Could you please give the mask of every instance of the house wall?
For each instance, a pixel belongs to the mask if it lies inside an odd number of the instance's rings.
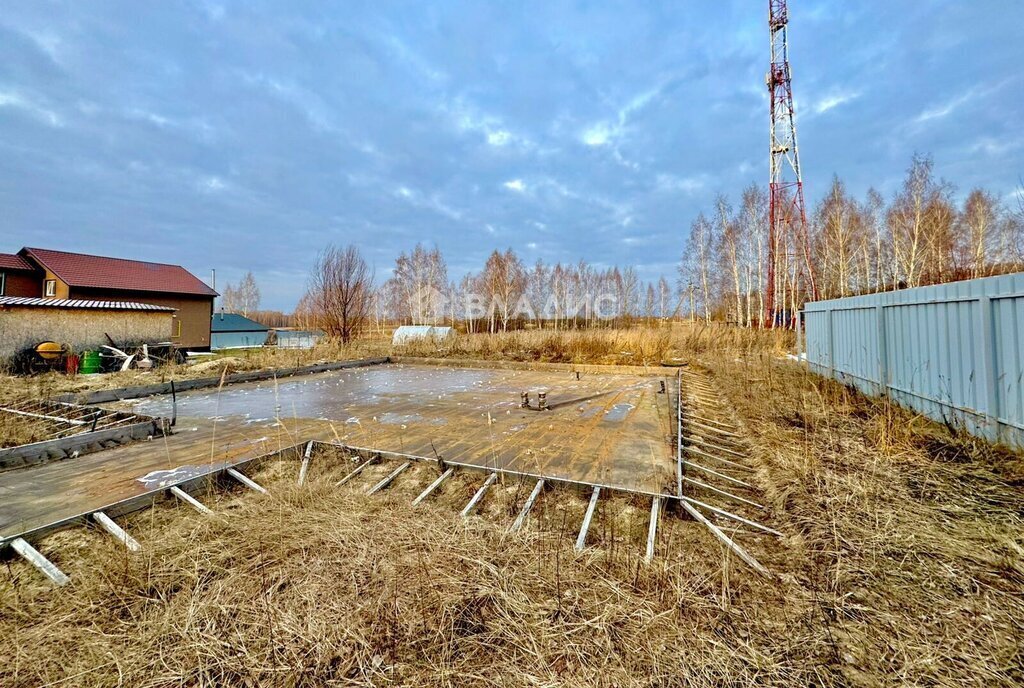
[[[45,297],[45,282],[49,280],[54,280],[56,292],[51,298],[62,299],[76,298],[69,295],[70,291],[68,285],[53,273],[48,270],[44,270],[44,277],[38,282],[37,290],[34,296]]]
[[[7,358],[16,353],[43,341],[55,341],[69,346],[75,351],[96,349],[107,342],[106,334],[118,342],[153,342],[166,341],[166,336],[171,324],[172,314],[168,312],[138,311],[108,311],[92,309],[73,309],[13,306],[0,308],[0,358]]]
[[[37,297],[41,296],[42,290],[42,284],[39,273],[35,273],[26,271],[11,271],[0,271],[6,275],[3,296],[22,297]]]
[[[152,292],[81,288],[75,287],[70,290],[72,299],[88,299],[108,301],[126,301],[167,306],[178,309],[160,341],[168,340],[183,348],[206,349],[211,345],[210,329],[213,312],[213,298],[208,296],[193,296]],[[178,333],[178,325],[180,321],[180,337]]]

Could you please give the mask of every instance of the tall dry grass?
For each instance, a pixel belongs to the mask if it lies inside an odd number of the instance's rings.
[[[659,365],[664,361],[671,347],[671,333],[668,327],[637,327],[631,328],[583,330],[522,330],[491,334],[458,334],[443,340],[426,339],[412,342],[394,348],[394,353],[409,356],[570,363],[633,365]]]
[[[735,406],[751,440],[747,460],[769,510],[759,518],[787,535],[781,542],[734,533],[778,578],[770,582],[757,579],[693,521],[666,520],[654,565],[640,563],[648,503],[602,499],[589,550],[579,557],[571,550],[587,496],[559,490],[542,496],[534,523],[519,536],[504,533],[531,485],[508,483],[487,497],[481,516],[463,523],[456,514],[479,483],[479,477],[457,476],[424,508],[409,507],[412,497],[434,477],[429,466],[415,466],[379,498],[331,487],[347,468],[327,455],[315,457],[308,487],[295,488],[295,465],[273,464],[255,477],[273,490],[269,498],[236,490],[207,497],[221,515],[210,520],[179,507],[161,506],[126,521],[145,546],[142,556],[127,556],[107,535],[65,530],[39,546],[74,577],[71,587],[54,593],[28,565],[16,561],[0,572],[0,636],[6,640],[0,685],[193,685],[796,686],[1016,686],[1024,681],[1020,636],[1024,614],[1024,530],[1021,509],[1022,459],[816,377],[780,358],[774,337],[723,333],[727,345],[710,345],[707,331],[679,332],[668,353],[707,367],[711,380]],[[389,469],[381,464],[361,484],[366,486]]]
[[[542,495],[526,530],[510,537],[505,531],[533,484],[499,483],[483,503],[480,515],[464,522],[456,515],[480,483],[480,475],[457,475],[427,504],[414,510],[409,501],[436,475],[432,466],[416,466],[379,497],[368,498],[361,492],[394,466],[380,465],[351,489],[337,490],[332,484],[350,468],[322,454],[314,458],[307,487],[295,487],[295,466],[273,466],[255,477],[272,490],[270,498],[239,492],[202,497],[221,514],[207,519],[170,504],[127,520],[126,525],[143,543],[144,553],[129,557],[102,533],[66,532],[52,538],[46,551],[74,578],[70,588],[54,593],[19,562],[0,582],[0,633],[6,640],[0,683],[16,687],[64,681],[77,686],[144,685],[305,685],[510,686],[717,685],[729,681],[787,684],[807,682],[821,645],[812,632],[796,634],[807,642],[773,645],[785,628],[770,609],[781,600],[771,584],[720,565],[724,554],[693,525],[672,518],[663,526],[659,560],[649,567],[640,561],[648,504],[619,499],[604,500],[591,529],[590,550],[577,556],[572,548],[587,496],[565,491]],[[760,611],[736,605],[748,595],[774,602]]]

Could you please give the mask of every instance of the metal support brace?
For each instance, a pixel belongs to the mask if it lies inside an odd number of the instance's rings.
[[[396,477],[411,466],[412,462],[406,462],[400,466],[387,476],[367,491],[367,495],[372,495],[388,486]]]
[[[141,545],[102,511],[97,511],[92,514],[92,518],[106,531],[125,546],[129,551],[137,552],[141,550]]]
[[[540,478],[536,483],[532,491],[514,522],[508,532],[514,532],[519,530],[523,525],[536,500],[543,488],[545,481]]]
[[[268,491],[263,487],[234,468],[228,468],[226,472],[231,476],[246,486],[253,490],[264,494],[268,494]]]
[[[477,491],[469,502],[462,511],[460,515],[464,518],[471,514],[490,486],[498,479],[498,473],[491,473],[485,482]]]
[[[694,444],[705,447],[705,448],[714,449],[738,458],[746,458],[746,455],[742,453],[726,447],[702,439],[698,437],[691,437],[686,438],[686,443]]]
[[[713,535],[717,538],[745,562],[761,575],[767,578],[772,578],[771,573],[752,556],[732,540],[720,529],[710,521],[694,507],[684,500],[680,500],[680,504],[692,517],[701,523],[711,531]]]
[[[178,487],[176,486],[172,486],[169,491],[175,496],[193,507],[200,512],[208,515],[213,513],[211,510],[196,499]]]
[[[698,470],[735,484],[749,489],[752,487],[750,484],[714,470],[692,462],[690,461],[684,461],[684,466],[690,468]]]
[[[741,436],[736,433],[729,432],[719,428],[690,419],[683,421],[689,425],[699,427],[705,430],[713,431],[722,436],[733,438],[738,438]]]
[[[440,484],[454,473],[455,469],[453,468],[448,468],[422,492],[416,497],[412,503],[412,506],[417,506],[438,488]]]
[[[47,559],[25,540],[21,538],[17,538],[10,542],[10,546],[20,555],[45,575],[55,584],[59,586],[64,586],[70,581],[69,577],[65,574],[54,564]]]
[[[721,429],[726,429],[737,430],[736,426],[731,421],[728,422],[713,418],[706,417],[696,413],[690,413],[689,418],[696,419],[705,423],[710,423],[719,426],[725,426]]]
[[[652,501],[645,555],[645,561],[649,563],[653,560],[655,552],[656,535],[660,510],[660,498],[655,497]]]
[[[726,498],[760,509],[765,510],[764,506],[753,501],[739,496],[708,484],[693,478],[684,477],[684,482]]]
[[[739,522],[756,529],[775,536],[782,537],[782,533],[759,523],[742,517],[717,507],[708,504],[693,498],[688,497],[684,497],[684,501],[696,506],[706,509],[716,514]]]
[[[680,371],[677,375],[677,496],[681,498],[683,494],[683,474],[682,445],[683,441],[682,430],[682,375]]]
[[[580,553],[585,548],[586,538],[597,504],[600,492],[600,487],[595,487],[588,505],[580,531],[575,544],[575,550]]]
[[[735,469],[741,470],[749,472],[753,472],[753,469],[747,466],[703,451],[692,446],[686,447],[686,451],[693,454],[714,460],[727,465]]]

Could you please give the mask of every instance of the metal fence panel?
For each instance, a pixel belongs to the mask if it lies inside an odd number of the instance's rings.
[[[987,438],[1024,449],[1024,273],[810,303],[804,311],[806,357],[813,370],[856,386],[867,393],[887,394],[896,401],[934,419],[954,424]]]

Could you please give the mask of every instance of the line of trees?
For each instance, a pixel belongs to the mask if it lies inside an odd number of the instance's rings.
[[[495,332],[528,326],[559,329],[618,326],[643,318],[668,318],[678,314],[679,302],[665,277],[649,284],[640,280],[634,267],[598,269],[583,262],[569,265],[538,262],[528,268],[512,249],[492,252],[480,272],[466,274],[459,282],[449,279],[447,264],[439,249],[418,244],[411,252],[398,255],[390,277],[375,289],[372,272],[356,246],[329,246],[320,253],[307,281],[307,288],[288,324],[307,329],[319,329],[346,342],[361,330],[372,328],[380,332],[395,324],[440,325],[461,325],[470,332]]]
[[[527,325],[559,329],[619,325],[640,317],[669,317],[676,311],[677,303],[669,283],[664,277],[652,283],[643,283],[634,267],[600,269],[581,261],[575,264],[548,264],[540,260],[528,267],[512,249],[492,251],[480,272],[467,274],[459,281],[449,280],[446,262],[439,250],[417,245],[410,254],[400,254],[391,275],[373,295],[373,319],[377,328],[388,322],[433,325],[463,323],[470,332],[497,332]]]
[[[822,199],[807,215],[811,263],[815,273],[820,298],[832,298],[1009,273],[1024,269],[1024,186],[1018,191],[1016,202],[1009,207],[983,188],[971,190],[960,205],[955,201],[953,185],[935,177],[933,160],[929,156],[915,155],[900,189],[887,201],[873,188],[861,199],[853,198],[837,175]],[[691,318],[724,319],[746,326],[760,325],[764,314],[768,233],[768,199],[766,189],[753,184],[743,191],[738,209],[733,207],[724,195],[719,195],[710,214],[701,213],[693,222],[678,272],[678,288]],[[804,287],[804,256],[794,237],[782,237],[776,257],[776,302],[780,311],[796,312],[808,296]]]

